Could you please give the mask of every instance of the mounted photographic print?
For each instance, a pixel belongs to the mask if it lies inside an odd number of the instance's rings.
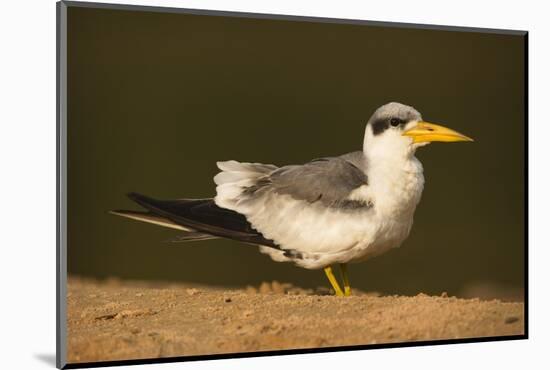
[[[58,7],[58,367],[80,367],[441,344],[527,338],[526,144],[527,132],[527,32],[165,8],[60,1]]]

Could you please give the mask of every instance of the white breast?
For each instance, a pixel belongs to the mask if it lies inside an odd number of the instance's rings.
[[[381,254],[392,248],[399,247],[408,236],[413,223],[413,218],[416,207],[420,200],[424,185],[423,169],[421,164],[414,156],[398,165],[378,167],[373,163],[368,171],[369,181],[369,186],[364,189],[361,195],[374,203],[375,214],[370,221],[374,223],[376,232],[373,240],[367,245],[363,244],[358,248],[364,248],[355,259],[359,261]],[[357,198],[360,194],[354,194]]]

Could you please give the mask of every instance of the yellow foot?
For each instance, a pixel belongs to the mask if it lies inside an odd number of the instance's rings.
[[[347,271],[347,265],[345,264],[340,264],[341,274],[342,274],[342,278],[344,285],[344,295],[346,296],[350,296],[351,294],[351,286],[348,278]]]
[[[344,296],[344,293],[340,287],[332,271],[332,270],[331,266],[324,267],[324,271],[335,292],[336,296]]]

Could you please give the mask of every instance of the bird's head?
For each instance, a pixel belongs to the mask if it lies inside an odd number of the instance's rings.
[[[417,110],[410,106],[394,102],[382,106],[376,110],[369,120],[366,127],[364,147],[365,153],[375,156],[396,156],[401,155],[408,156],[413,155],[417,148],[428,144],[435,141],[446,142],[469,141],[474,141],[470,138],[446,127],[423,121],[421,114]]]

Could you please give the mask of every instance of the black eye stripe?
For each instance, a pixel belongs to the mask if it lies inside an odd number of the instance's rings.
[[[386,117],[384,118],[380,118],[376,120],[376,121],[372,123],[372,130],[374,135],[378,135],[386,130],[391,127],[397,127],[401,125],[405,125],[408,121],[395,117]]]
[[[379,119],[372,123],[372,129],[373,135],[377,135],[381,133],[386,130],[389,126],[389,121],[386,119]]]

